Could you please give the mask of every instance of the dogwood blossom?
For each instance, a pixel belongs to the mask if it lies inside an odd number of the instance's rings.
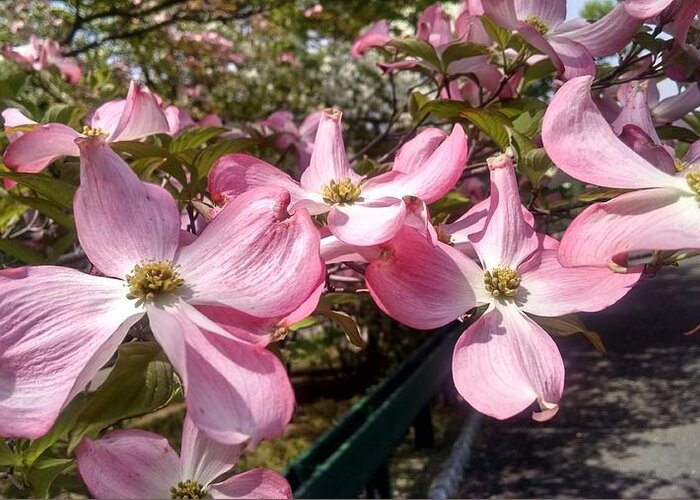
[[[304,210],[288,216],[289,194],[272,186],[247,192],[226,206],[195,240],[183,246],[180,237],[180,213],[171,195],[161,187],[142,182],[99,136],[77,140],[81,155],[81,184],[75,196],[74,209],[78,238],[88,258],[104,278],[57,266],[25,267],[0,271],[0,379],[3,395],[0,405],[0,436],[36,438],[48,431],[63,406],[78,392],[111,357],[133,324],[147,315],[152,332],[179,373],[185,387],[188,408],[195,423],[211,437],[230,443],[279,435],[290,418],[295,400],[283,366],[273,354],[231,334],[203,315],[193,305],[226,307],[257,318],[279,318],[302,306],[323,281],[318,232]]]
[[[15,47],[4,45],[0,54],[21,64],[29,66],[38,71],[51,66],[56,66],[60,72],[65,76],[68,82],[74,85],[78,83],[81,77],[82,72],[79,66],[74,59],[66,58],[61,55],[59,43],[50,39],[40,39],[32,34],[28,44]]]
[[[89,115],[81,133],[66,125],[59,123],[40,124],[11,143],[4,153],[4,161],[6,166],[19,172],[33,173],[38,172],[57,159],[66,156],[80,156],[80,151],[75,141],[79,137],[97,136],[104,137],[108,143],[134,140],[160,133],[167,133],[169,129],[167,120],[155,97],[147,88],[132,81],[126,99],[110,101],[102,105]]]
[[[491,178],[491,196],[471,210],[462,222],[460,232],[455,225],[451,234],[438,230],[439,241],[432,241],[421,231],[406,226],[392,241],[375,247],[349,247],[322,241],[322,254],[327,261],[345,261],[357,255],[366,262],[365,277],[369,291],[377,304],[384,312],[405,324],[420,329],[436,328],[460,317],[475,306],[488,306],[481,317],[468,327],[458,341],[453,356],[453,377],[460,394],[480,412],[501,419],[516,415],[537,400],[541,411],[532,415],[536,420],[545,420],[556,414],[564,383],[564,367],[556,346],[547,333],[527,315],[554,317],[577,312],[602,310],[622,298],[639,279],[639,271],[623,274],[597,267],[563,268],[557,260],[557,240],[534,231],[531,216],[521,205],[516,177],[510,157],[503,155],[488,161]],[[481,267],[462,252],[467,242],[481,263]]]
[[[79,473],[94,498],[148,499],[153,498],[211,498],[270,499],[291,498],[291,489],[285,478],[272,470],[258,468],[220,480],[217,479],[231,470],[243,449],[242,445],[225,445],[210,439],[196,427],[190,418],[186,416],[183,427],[181,452],[180,456],[171,448],[166,438],[154,433],[135,429],[113,430],[96,440],[84,439],[76,449],[76,460]]]
[[[559,258],[565,266],[580,265],[625,267],[628,252],[646,250],[671,250],[700,247],[700,234],[697,229],[700,218],[698,198],[700,191],[700,176],[697,152],[700,145],[695,145],[684,159],[677,162],[678,172],[652,164],[620,140],[600,113],[590,96],[592,77],[582,77],[569,81],[557,92],[544,117],[542,135],[544,146],[551,159],[560,169],[579,180],[600,186],[633,191],[619,195],[610,201],[591,205],[573,221],[562,239]]]
[[[309,166],[303,173],[299,182],[264,161],[245,154],[234,154],[223,157],[214,165],[209,177],[209,191],[215,202],[224,202],[252,188],[267,185],[279,186],[288,190],[292,199],[291,209],[306,208],[312,215],[327,214],[328,225],[332,233],[345,242],[358,245],[372,245],[391,239],[402,226],[407,213],[404,197],[413,196],[430,203],[442,197],[459,179],[466,160],[467,144],[462,127],[456,124],[449,136],[437,128],[428,129],[404,145],[397,154],[391,171],[366,180],[352,170],[346,157],[341,130],[341,113],[336,110],[326,110],[321,118]]]

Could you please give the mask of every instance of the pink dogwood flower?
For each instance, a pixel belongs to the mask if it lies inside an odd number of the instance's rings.
[[[567,79],[585,75],[595,75],[594,57],[601,57],[613,54],[621,49],[633,38],[643,19],[654,17],[666,7],[671,0],[656,2],[649,2],[645,0],[630,0],[619,4],[609,13],[598,21],[590,24],[582,19],[574,19],[566,21],[566,0],[541,1],[537,0],[490,0],[483,3],[485,13],[498,24],[510,30],[516,31],[530,44],[549,57],[561,75]]]
[[[453,359],[453,378],[460,393],[475,409],[501,420],[518,414],[537,400],[541,411],[533,414],[536,420],[546,420],[556,414],[564,383],[564,367],[556,345],[540,326],[527,315],[554,317],[581,311],[596,311],[606,308],[624,296],[639,278],[639,273],[621,274],[600,268],[563,268],[557,260],[557,240],[533,231],[531,214],[522,207],[513,166],[509,156],[502,155],[488,161],[491,178],[491,196],[472,209],[467,222],[450,234],[438,229],[441,241],[431,242],[422,232],[406,227],[391,241],[374,248],[350,247],[340,248],[322,243],[323,256],[340,262],[354,254],[369,262],[365,270],[365,279],[371,295],[382,310],[405,325],[421,329],[436,328],[457,319],[476,306],[488,305],[486,312],[465,331],[456,344]],[[481,267],[460,251],[467,242],[479,258]]]
[[[19,63],[31,67],[37,71],[44,69],[51,66],[56,66],[59,70],[66,78],[68,82],[74,85],[78,83],[81,77],[81,70],[75,60],[69,58],[65,58],[61,55],[59,43],[50,39],[39,39],[32,35],[28,44],[15,47],[3,46],[1,51],[2,55]]]
[[[467,144],[462,127],[456,124],[450,136],[436,128],[427,129],[403,146],[397,154],[391,171],[366,180],[352,170],[346,157],[341,130],[341,113],[336,110],[325,110],[321,119],[309,165],[298,182],[278,169],[252,156],[240,154],[226,155],[215,164],[209,176],[209,190],[215,202],[224,202],[252,188],[265,185],[279,186],[288,190],[292,199],[292,210],[305,207],[312,215],[327,214],[328,225],[332,233],[345,242],[357,245],[372,245],[391,239],[403,225],[407,211],[404,197],[411,196],[430,203],[443,197],[459,179],[466,160]]]
[[[81,183],[74,200],[76,227],[81,246],[94,266],[105,277],[90,275],[68,268],[52,266],[25,267],[0,271],[0,436],[37,438],[47,432],[64,406],[111,357],[132,325],[146,315],[153,333],[178,372],[185,388],[187,405],[194,422],[212,438],[229,444],[279,435],[291,417],[294,401],[292,389],[281,362],[271,353],[231,334],[199,312],[194,306],[222,306],[256,318],[279,318],[299,308],[325,279],[319,252],[319,235],[309,215],[301,209],[288,216],[289,194],[280,188],[268,187],[246,192],[226,206],[195,240],[181,244],[180,214],[174,199],[163,187],[142,183],[126,163],[100,138],[92,137],[78,140],[81,156]]]
[[[268,127],[278,134],[274,144],[278,150],[284,151],[293,146],[296,157],[297,165],[299,172],[302,172],[308,167],[313,149],[314,141],[323,112],[324,111],[317,111],[307,115],[298,127],[295,123],[292,114],[286,110],[278,110],[269,115],[266,119],[259,122],[262,125]]]
[[[136,140],[155,134],[168,132],[168,123],[155,97],[147,88],[132,81],[126,99],[110,101],[102,105],[89,115],[81,133],[64,124],[52,123],[38,125],[31,131],[24,134],[7,148],[4,154],[4,163],[10,168],[19,172],[32,173],[38,172],[60,157],[81,155],[76,141],[77,138],[89,136],[102,136],[108,143]]]
[[[680,171],[672,173],[649,162],[620,140],[603,117],[591,98],[592,77],[581,77],[567,82],[555,95],[544,117],[542,133],[543,144],[552,161],[562,170],[576,179],[600,186],[633,191],[621,195],[608,202],[592,204],[572,222],[562,240],[560,251],[560,261],[567,266],[582,265],[624,267],[626,255],[630,252],[646,250],[673,250],[689,248],[700,248],[700,234],[697,229],[700,218],[700,174],[697,154],[700,144],[694,145],[683,160],[677,163]]]
[[[104,499],[203,498],[268,499],[291,498],[291,489],[285,478],[270,469],[257,468],[221,480],[222,475],[230,471],[243,450],[242,446],[220,444],[210,439],[195,426],[190,418],[186,417],[183,426],[181,452],[179,457],[166,438],[154,433],[135,429],[113,430],[96,440],[84,439],[76,449],[76,459],[79,472],[93,498]]]

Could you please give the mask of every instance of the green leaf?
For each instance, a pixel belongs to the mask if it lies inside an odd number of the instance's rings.
[[[549,59],[545,59],[525,68],[525,71],[523,77],[523,87],[533,82],[540,82],[546,77],[556,72],[556,69],[554,65]]]
[[[205,178],[209,172],[214,163],[223,156],[229,154],[238,152],[244,150],[260,143],[262,139],[256,138],[239,138],[237,139],[225,140],[213,145],[198,153],[192,164],[195,171],[200,179]]]
[[[79,117],[82,113],[82,111],[80,107],[74,105],[62,104],[57,104],[50,106],[44,114],[41,123],[59,123],[69,125],[77,125]]]
[[[486,16],[481,16],[480,19],[483,26],[486,32],[492,40],[493,40],[503,49],[507,48],[512,37],[512,32],[498,25]]]
[[[463,194],[457,191],[450,191],[440,199],[430,205],[430,213],[433,214],[447,213],[460,212],[464,210],[469,206],[470,200]]]
[[[26,264],[35,265],[46,263],[46,258],[41,254],[25,246],[19,241],[16,240],[0,239],[0,251],[1,251],[21,261]]]
[[[583,334],[593,345],[600,352],[605,353],[606,349],[599,334],[594,331],[588,330],[580,318],[575,314],[570,314],[557,317],[543,317],[531,315],[532,319],[550,334],[560,336],[568,336],[579,333]]]
[[[488,48],[482,45],[470,42],[455,42],[447,46],[441,56],[443,69],[446,71],[452,62],[471,57],[482,55],[488,53]]]
[[[511,125],[510,120],[502,114],[494,110],[478,108],[467,108],[460,112],[460,115],[476,125],[481,131],[490,136],[499,148],[504,152],[510,143],[507,127]]]
[[[415,119],[419,121],[429,114],[433,114],[438,117],[449,120],[455,120],[460,118],[460,113],[469,107],[462,101],[448,100],[437,99],[425,103],[420,109]]]
[[[291,325],[289,328],[290,331],[295,331],[310,327],[316,325],[317,323],[316,319],[312,317],[308,317]]]
[[[218,136],[227,131],[227,128],[218,127],[203,126],[199,127],[192,127],[185,130],[174,139],[170,145],[170,152],[177,153],[190,149],[194,149],[198,148],[210,140]]]
[[[74,230],[75,228],[74,218],[63,210],[59,205],[51,201],[38,198],[11,194],[12,198],[25,205],[33,208],[42,214],[50,218],[58,224],[67,229]]]
[[[541,180],[545,173],[550,169],[553,164],[543,148],[536,148],[528,151],[519,159],[518,168],[528,179],[528,180],[533,187],[538,187]]]
[[[356,163],[353,168],[357,174],[364,176],[372,177],[384,172],[388,170],[388,165],[383,165],[372,159],[366,156],[365,156]]]
[[[361,299],[357,293],[341,292],[331,292],[323,294],[319,302],[319,307],[329,309],[332,305],[350,304],[354,304],[358,303]]]
[[[0,177],[8,178],[28,187],[48,199],[54,202],[62,208],[72,211],[73,198],[77,187],[62,181],[48,176],[44,174],[29,174],[7,171],[0,171]]]
[[[644,32],[640,32],[635,35],[633,40],[639,44],[643,48],[649,51],[654,54],[657,54],[663,51],[673,43],[673,40],[663,40],[658,38],[652,37],[650,33]]]
[[[0,232],[4,232],[18,221],[20,217],[28,208],[26,205],[20,203],[10,195],[0,191]]]
[[[700,137],[694,132],[686,128],[669,125],[657,127],[658,136],[663,140],[673,140],[675,139],[691,143],[697,140]]]
[[[61,458],[51,458],[48,457],[38,460],[28,472],[27,477],[31,487],[34,498],[49,498],[49,493],[51,485],[55,479],[73,465],[73,459]]]
[[[116,363],[106,379],[94,392],[88,394],[85,409],[81,412],[69,434],[69,451],[75,447],[83,437],[95,435],[105,428],[127,418],[131,418],[154,411],[166,405],[171,400],[177,387],[172,368],[158,344],[151,342],[135,342],[120,346]]]
[[[0,438],[0,466],[18,466],[21,462],[20,457],[11,450],[4,439]]]
[[[597,189],[588,190],[581,193],[576,196],[577,200],[587,203],[602,200],[609,200],[626,192],[626,190],[605,188],[595,188]]]
[[[333,310],[324,306],[319,306],[317,309],[318,313],[327,317],[337,324],[342,329],[350,343],[354,346],[361,349],[367,346],[365,339],[364,340],[354,319],[345,312]]]
[[[3,72],[2,76],[0,76],[0,99],[15,99],[24,86],[28,78],[28,74],[26,72]]]
[[[429,100],[429,97],[417,90],[414,90],[409,97],[408,102],[408,109],[409,113],[413,119],[417,121],[419,120],[418,116],[421,109]]]
[[[440,70],[442,66],[438,55],[433,46],[429,43],[425,41],[411,38],[412,39],[398,40],[394,40],[387,45],[397,48],[400,52],[426,62],[433,66],[436,70]]]

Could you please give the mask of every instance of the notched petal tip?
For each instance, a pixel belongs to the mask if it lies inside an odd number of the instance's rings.
[[[508,168],[513,167],[512,159],[510,155],[504,153],[497,156],[487,159],[487,163],[489,170],[495,170],[501,168]]]
[[[329,119],[331,119],[335,121],[340,122],[342,118],[342,113],[343,112],[336,108],[327,108],[323,110],[323,117]]]
[[[78,147],[80,149],[81,153],[85,152],[88,148],[93,147],[102,146],[106,146],[106,142],[104,136],[98,135],[90,135],[88,136],[80,136],[75,139],[74,142]]]
[[[540,407],[540,411],[533,411],[532,416],[533,420],[540,422],[544,422],[551,419],[558,413],[559,409],[559,405],[554,403],[545,402],[542,398],[538,398],[537,402]]]

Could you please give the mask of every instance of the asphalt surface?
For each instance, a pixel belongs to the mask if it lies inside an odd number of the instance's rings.
[[[700,322],[700,267],[696,264],[665,270],[655,277],[640,284],[616,305],[600,313],[581,315],[588,327],[600,333],[608,352],[599,354],[583,336],[557,339],[567,370],[566,387],[559,414],[550,422],[539,424],[524,416],[501,422],[489,419],[483,425],[475,443],[470,467],[459,489],[459,496],[465,498],[555,498],[700,498],[700,334],[689,337],[682,335]]]

